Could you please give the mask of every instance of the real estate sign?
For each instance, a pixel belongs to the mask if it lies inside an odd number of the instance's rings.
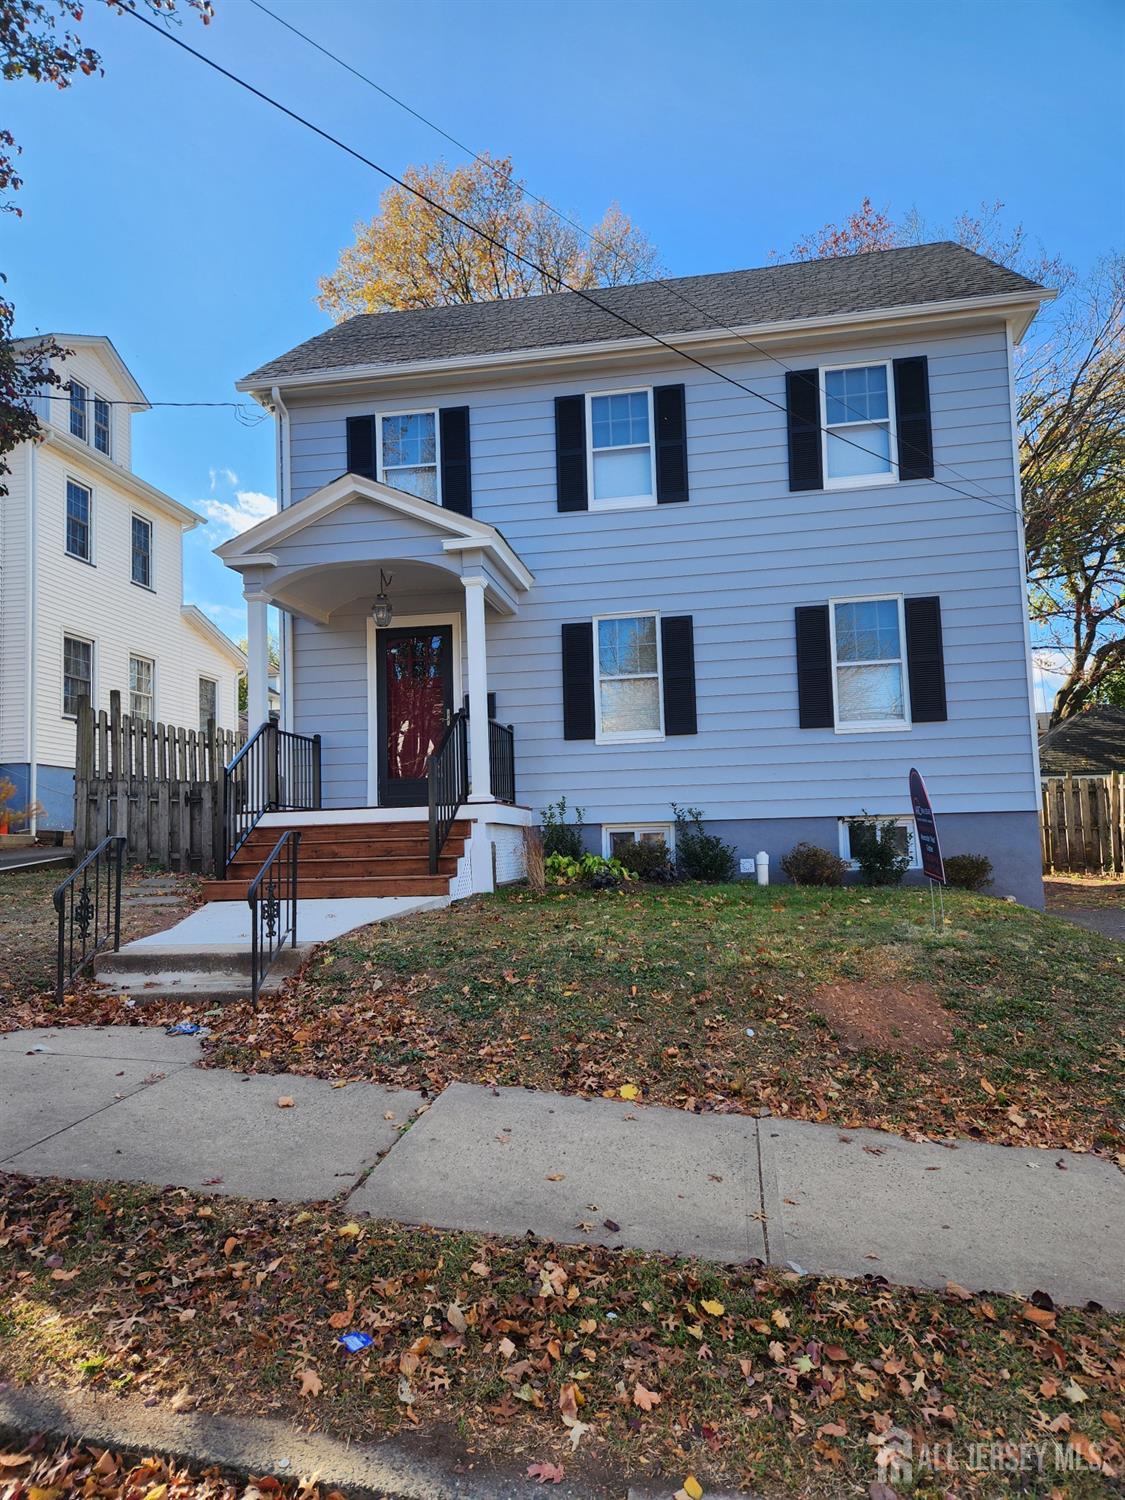
[[[922,776],[912,767],[909,773],[909,789],[922,869],[927,877],[944,885],[946,879],[934,812]]]

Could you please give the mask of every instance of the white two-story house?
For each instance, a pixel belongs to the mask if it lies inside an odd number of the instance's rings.
[[[672,802],[696,806],[743,859],[765,849],[774,864],[801,839],[850,855],[848,821],[864,812],[897,822],[913,856],[907,773],[916,766],[928,783],[946,853],[985,853],[995,866],[995,892],[1042,904],[1036,751],[1012,381],[1013,350],[1049,291],[950,242],[851,257],[598,290],[599,309],[573,293],[352,318],[268,362],[239,384],[275,414],[280,428],[279,513],[218,549],[242,576],[249,605],[251,731],[265,716],[266,605],[282,610],[283,726],[297,737],[319,736],[320,788],[288,799],[294,819],[349,827],[351,858],[328,893],[393,890],[404,830],[446,807],[430,890],[451,879],[482,890],[519,862],[506,828],[561,796],[584,808],[588,844],[607,853],[626,838],[672,837]],[[451,795],[473,868],[441,864]],[[358,830],[391,823],[401,843],[380,853]],[[285,795],[263,819],[271,832],[286,821]]]
[[[195,730],[208,724],[232,730],[238,726],[238,677],[245,667],[245,656],[199,608],[182,600],[182,538],[204,518],[132,473],[131,428],[134,416],[149,409],[143,393],[108,338],[58,334],[54,338],[69,354],[57,367],[66,381],[40,397],[40,437],[22,444],[11,456],[6,495],[0,497],[0,774],[16,784],[15,807],[39,806],[35,829],[72,829],[76,707],[83,696],[99,709],[109,709],[111,692],[119,693],[122,712]]]

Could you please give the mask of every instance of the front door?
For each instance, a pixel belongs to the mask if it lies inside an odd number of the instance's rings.
[[[449,721],[453,705],[452,626],[442,625],[428,628],[393,628],[376,631],[377,677],[379,802],[381,806],[424,806],[428,799],[426,774],[429,757],[438,744]]]

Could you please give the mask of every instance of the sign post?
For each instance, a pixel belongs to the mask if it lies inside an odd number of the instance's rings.
[[[943,887],[947,883],[933,808],[922,777],[915,767],[910,769],[909,776],[909,790],[922,870],[929,880],[934,928],[939,924],[934,903],[934,894],[936,885],[941,905],[941,922],[944,927],[944,910]]]

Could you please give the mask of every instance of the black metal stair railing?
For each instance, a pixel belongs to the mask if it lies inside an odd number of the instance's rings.
[[[247,896],[251,917],[251,977],[252,1005],[256,1010],[262,985],[275,959],[288,942],[294,948],[297,942],[298,888],[300,831],[291,829],[283,833],[248,888]]]
[[[513,725],[504,725],[490,719],[489,730],[490,775],[492,795],[496,800],[513,805],[516,801],[515,782],[514,732]]]
[[[281,729],[276,720],[272,719],[258,729],[224,770],[223,823],[223,868],[224,874],[241,846],[266,812],[283,810],[313,810],[321,807],[321,741],[319,735],[305,736]]]
[[[458,811],[469,795],[468,764],[468,715],[463,709],[455,713],[441,740],[429,758],[427,771],[429,814],[429,867],[431,876],[438,873],[440,856]]]
[[[92,962],[96,955],[111,945],[114,952],[120,948],[122,867],[126,840],[124,835],[110,835],[101,841],[55,889],[52,898],[57,915],[57,952],[56,997],[61,1002],[67,985]]]

